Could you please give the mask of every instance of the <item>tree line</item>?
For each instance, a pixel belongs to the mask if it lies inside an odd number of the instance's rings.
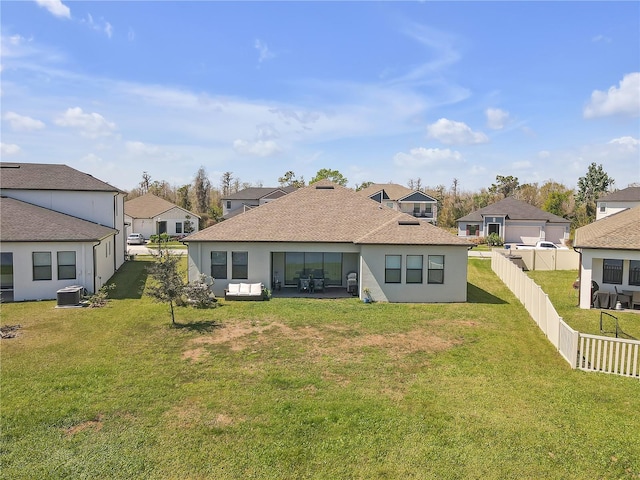
[[[437,200],[438,204],[437,225],[444,228],[453,228],[457,219],[507,197],[512,196],[543,210],[571,221],[572,229],[591,223],[596,218],[596,203],[599,197],[614,189],[615,180],[606,173],[601,165],[591,163],[585,175],[578,179],[576,190],[550,179],[541,184],[535,183],[520,183],[518,177],[497,175],[494,184],[473,192],[461,190],[458,178],[453,178],[451,185],[424,186],[421,178],[409,179],[406,184],[408,188],[423,192]],[[222,220],[222,199],[249,187],[264,187],[261,183],[254,184],[242,181],[230,172],[223,172],[216,186],[211,182],[204,166],[200,166],[191,183],[176,187],[163,180],[153,180],[150,174],[144,171],[139,185],[128,192],[128,200],[151,193],[202,217],[200,228],[205,228]],[[318,171],[308,184],[324,179],[346,187],[348,182],[346,177],[337,170],[323,168]],[[278,180],[279,186],[302,187],[307,184],[302,176],[298,177],[293,171],[286,171]],[[356,192],[377,182],[367,181],[355,186]]]

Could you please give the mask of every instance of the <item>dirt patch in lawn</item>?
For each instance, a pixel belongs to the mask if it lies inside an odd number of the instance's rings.
[[[367,347],[382,348],[393,358],[398,358],[417,352],[438,352],[446,350],[462,342],[456,339],[447,339],[419,329],[403,333],[381,334],[359,334],[343,326],[335,325],[327,325],[322,330],[311,326],[294,329],[277,321],[266,325],[232,324],[218,330],[212,335],[199,337],[191,341],[188,349],[183,354],[183,358],[198,362],[206,354],[200,345],[226,345],[231,351],[241,351],[249,348],[256,350],[282,340],[283,338],[302,343],[315,355],[330,355],[334,358],[351,357]]]
[[[101,430],[103,426],[103,419],[102,415],[98,415],[95,419],[86,421],[81,423],[65,429],[66,436],[71,436],[85,430],[90,429],[97,431]]]
[[[173,427],[184,428],[191,428],[200,425],[204,425],[215,428],[223,428],[232,426],[239,421],[228,413],[216,413],[208,410],[202,406],[192,402],[184,402],[168,410],[164,415]]]

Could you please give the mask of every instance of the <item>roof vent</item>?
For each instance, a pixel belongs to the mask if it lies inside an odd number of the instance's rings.
[[[400,225],[412,225],[416,226],[421,224],[420,223],[418,220],[401,220],[397,222]]]
[[[332,185],[317,185],[315,188],[319,190],[334,190],[334,186]]]

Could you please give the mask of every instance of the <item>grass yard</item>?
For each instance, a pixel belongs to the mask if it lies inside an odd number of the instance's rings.
[[[16,338],[2,340],[0,479],[92,478],[211,479],[263,478],[292,479],[400,478],[435,479],[531,479],[640,478],[640,382],[628,378],[570,370],[512,295],[490,270],[489,261],[469,260],[469,303],[440,305],[364,304],[356,300],[275,299],[269,302],[229,302],[214,310],[177,309],[178,328],[171,328],[168,308],[139,295],[147,280],[143,261],[127,262],[114,281],[119,285],[107,307],[96,309],[54,309],[55,302],[33,302],[2,305],[2,325],[22,325]]]
[[[578,292],[571,287],[578,275],[577,270],[565,271],[532,271],[526,272],[548,295],[558,314],[573,328],[582,333],[600,335],[600,309],[585,310],[578,307]],[[618,327],[625,333],[640,340],[640,312],[605,310],[603,311],[618,318]],[[603,329],[608,332],[615,332],[615,320],[605,314],[603,324]]]

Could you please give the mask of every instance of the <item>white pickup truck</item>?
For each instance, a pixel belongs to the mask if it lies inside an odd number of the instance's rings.
[[[538,241],[535,245],[515,244],[510,244],[510,248],[519,250],[546,249],[568,249],[567,247],[555,244],[551,242],[547,241]]]

